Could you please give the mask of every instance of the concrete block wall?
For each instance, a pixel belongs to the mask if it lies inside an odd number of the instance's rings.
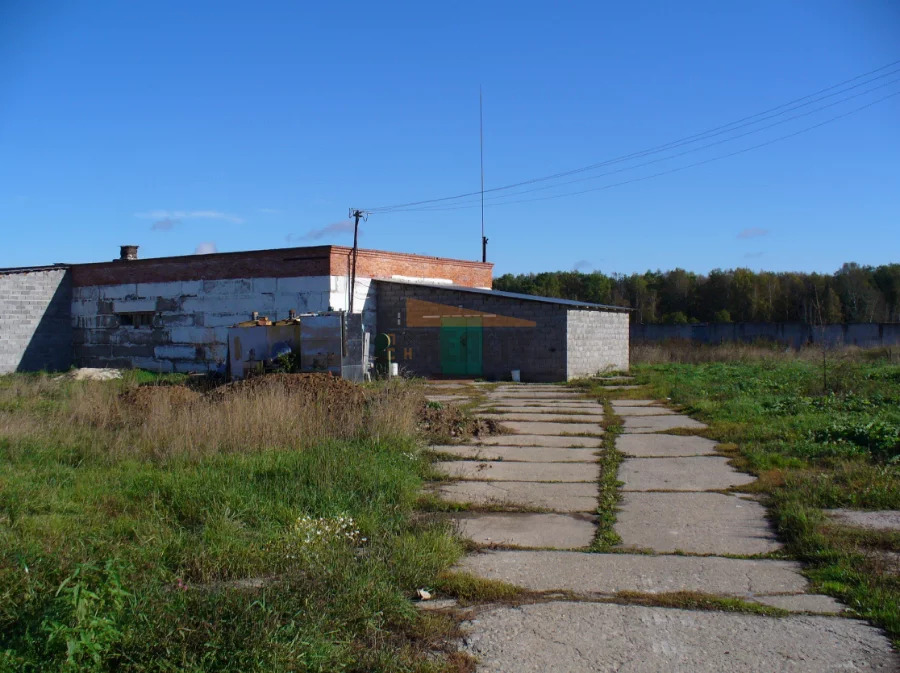
[[[65,268],[0,272],[0,374],[18,371],[61,370],[67,369],[72,363],[71,291],[71,273]]]
[[[227,357],[227,331],[230,326],[249,319],[254,311],[273,320],[286,319],[291,309],[299,313],[327,311],[331,297],[331,279],[327,276],[292,278],[251,278],[175,281],[75,287],[72,299],[72,323],[74,328],[75,358],[79,366],[136,367],[165,372],[194,372],[215,371],[224,367]],[[154,312],[152,328],[122,325],[118,314],[143,311]]]
[[[484,327],[482,333],[482,376],[487,379],[508,380],[512,369],[520,369],[523,381],[561,381],[567,377],[566,348],[567,314],[564,306],[539,302],[513,299],[499,296],[411,284],[377,281],[377,332],[390,333],[394,338],[394,355],[402,370],[421,376],[438,376],[442,374],[440,354],[440,327],[407,327],[406,300],[410,298],[536,322],[534,327]]]
[[[622,311],[612,311],[577,309],[570,309],[567,313],[567,379],[594,375],[606,371],[618,370],[626,372],[629,368],[629,313]]]
[[[699,343],[714,344],[726,342],[740,342],[769,341],[799,348],[805,345],[825,343],[829,347],[854,346],[864,347],[891,346],[900,344],[900,323],[857,323],[824,325],[824,327],[802,323],[702,323],[683,325],[633,324],[630,328],[632,342],[655,342],[675,339],[694,341]]]

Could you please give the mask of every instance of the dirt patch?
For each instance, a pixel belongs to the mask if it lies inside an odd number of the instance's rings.
[[[142,386],[127,390],[121,394],[120,401],[127,407],[139,412],[149,412],[154,406],[167,405],[174,407],[187,406],[201,399],[201,394],[185,386],[162,386],[155,385],[151,386]]]
[[[300,398],[324,403],[328,406],[355,406],[363,404],[367,398],[364,390],[350,381],[327,374],[271,374],[232,382],[213,389],[206,394],[207,399],[214,402],[220,402],[236,396],[242,396],[275,392],[283,393]]]
[[[422,430],[433,438],[444,438],[465,439],[471,437],[479,437],[502,434],[506,434],[508,430],[495,420],[475,417],[464,412],[458,406],[450,404],[436,404],[432,402],[422,404],[419,414],[419,424]]]

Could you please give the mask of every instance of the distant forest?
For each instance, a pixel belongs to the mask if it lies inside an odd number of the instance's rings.
[[[628,275],[564,271],[514,275],[506,274],[494,279],[493,288],[497,290],[569,299],[635,308],[631,320],[640,323],[743,322],[802,322],[814,324],[852,322],[900,322],[900,263],[875,267],[846,263],[834,274],[783,272],[755,272],[748,269],[714,270],[707,275],[693,273],[678,268],[671,271],[650,271]]]

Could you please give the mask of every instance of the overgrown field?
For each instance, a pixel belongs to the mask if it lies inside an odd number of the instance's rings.
[[[891,353],[829,353],[824,367],[820,350],[818,356],[736,357],[727,362],[640,364],[633,367],[639,382],[648,384],[653,395],[680,405],[693,416],[711,425],[703,434],[724,443],[722,447],[742,469],[758,474],[761,479],[749,488],[764,494],[773,522],[790,556],[804,561],[814,588],[842,599],[851,609],[885,628],[896,642],[900,641],[900,534],[847,528],[831,523],[822,511],[836,507],[867,510],[900,509],[900,369]]]
[[[182,386],[138,387],[138,381],[78,382],[63,378],[19,375],[0,377],[0,671],[456,671],[453,656],[432,652],[453,624],[439,616],[418,614],[409,599],[417,588],[427,586],[462,553],[450,530],[416,516],[414,510],[427,461],[421,457],[416,425],[424,402],[420,387],[403,381],[376,385],[363,391],[343,381],[332,382],[325,394],[296,380],[231,387],[204,394]]]

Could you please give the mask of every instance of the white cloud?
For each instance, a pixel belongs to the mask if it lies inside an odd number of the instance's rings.
[[[737,238],[742,239],[746,239],[764,236],[768,235],[770,232],[768,229],[756,227],[750,227],[752,228],[747,228],[738,233]]]
[[[217,248],[215,242],[211,241],[207,242],[202,242],[198,244],[195,250],[195,254],[201,254],[199,255],[217,253]]]

